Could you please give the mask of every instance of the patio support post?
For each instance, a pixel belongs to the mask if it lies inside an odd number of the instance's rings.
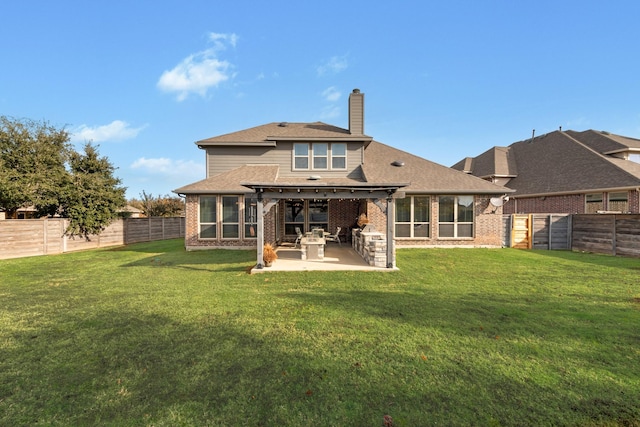
[[[264,267],[263,261],[264,239],[264,212],[262,192],[258,192],[257,213],[257,258],[256,269],[263,269]]]
[[[387,207],[386,211],[387,217],[387,249],[386,254],[387,264],[387,268],[394,268],[393,262],[394,248],[395,243],[394,240],[394,231],[395,209],[395,203],[391,192],[389,192],[387,198]]]

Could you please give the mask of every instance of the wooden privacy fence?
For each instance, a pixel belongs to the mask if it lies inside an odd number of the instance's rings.
[[[164,218],[159,216],[151,218],[129,218],[117,220],[111,224],[99,235],[92,235],[88,241],[82,237],[68,237],[63,234],[68,225],[68,219],[55,218],[28,220],[6,220],[0,221],[0,259],[16,258],[60,253],[135,243],[185,237],[185,218],[181,217]]]
[[[514,214],[503,216],[503,246],[508,247],[527,249],[565,249],[614,255],[640,257],[640,214]]]
[[[640,257],[640,214],[606,214],[598,215],[580,214],[573,216],[573,250],[627,256]]]
[[[547,249],[552,250],[571,249],[571,224],[572,218],[570,214],[514,214],[503,216],[504,236],[503,240],[504,246],[525,249]]]

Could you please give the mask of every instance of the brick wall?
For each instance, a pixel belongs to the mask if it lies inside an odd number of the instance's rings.
[[[475,210],[474,237],[457,239],[438,239],[438,196],[431,196],[431,237],[426,239],[396,239],[396,247],[465,246],[479,246],[500,247],[502,243],[502,223],[501,219],[502,209],[493,207],[489,202],[489,197],[475,197]],[[369,219],[369,223],[375,226],[378,231],[385,233],[387,225],[386,214],[375,204],[371,201],[365,200],[337,200],[329,200],[329,231],[334,232],[337,226],[342,228],[341,234],[346,241],[351,237],[350,231],[355,225],[359,214],[365,212]],[[224,248],[254,248],[256,243],[255,239],[238,239],[230,240],[214,239],[198,240],[198,196],[187,196],[186,236],[185,243],[187,249],[207,248],[219,247]],[[265,218],[265,242],[275,242],[280,240],[283,236],[276,236],[275,222],[278,221],[280,230],[284,230],[284,208],[279,209],[279,217],[275,217],[276,209],[272,208]],[[383,205],[386,209],[386,200],[382,200]]]
[[[504,214],[523,213],[558,213],[581,214],[585,213],[586,205],[584,194],[572,194],[570,195],[564,195],[537,197],[510,199],[504,206]],[[636,190],[628,191],[628,210],[632,213],[640,213],[640,193]],[[612,209],[607,206],[607,193],[603,193],[603,210]]]

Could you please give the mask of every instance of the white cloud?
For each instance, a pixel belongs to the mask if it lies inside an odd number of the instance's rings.
[[[177,101],[184,101],[190,94],[194,93],[204,97],[209,89],[217,86],[233,77],[232,71],[233,65],[227,61],[219,59],[219,52],[226,49],[228,45],[235,47],[238,39],[236,34],[227,34],[209,33],[209,41],[214,45],[207,49],[188,56],[172,69],[164,71],[157,83],[157,87],[164,92],[177,93]]]
[[[330,102],[335,102],[339,100],[342,94],[333,86],[332,86],[322,91],[322,95],[325,99],[326,100]]]
[[[340,56],[335,56],[331,58],[325,63],[317,67],[317,72],[320,77],[321,76],[329,74],[336,74],[344,70],[348,67],[347,57],[345,56],[338,57]]]
[[[133,169],[142,170],[151,174],[160,175],[165,175],[185,177],[200,177],[205,176],[205,168],[203,164],[188,160],[175,160],[167,158],[149,158],[141,157],[133,162],[130,166]]]
[[[129,123],[119,120],[113,120],[110,124],[101,126],[91,127],[84,124],[79,126],[70,132],[71,134],[71,141],[75,142],[86,141],[96,142],[111,141],[120,141],[135,138],[147,125],[136,128],[132,128]]]

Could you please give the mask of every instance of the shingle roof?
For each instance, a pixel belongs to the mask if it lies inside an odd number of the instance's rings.
[[[511,144],[508,148],[509,155],[517,167],[516,174],[505,186],[516,190],[515,196],[576,192],[636,187],[640,186],[640,164],[606,155],[602,153],[633,148],[637,144],[640,148],[640,141],[630,138],[593,131],[576,132],[572,131],[555,131],[544,135]],[[482,157],[487,158],[492,149],[474,159],[472,174],[487,176],[487,170],[491,171],[491,166],[476,168],[476,160]],[[493,166],[493,173],[499,170],[498,164]]]
[[[279,139],[298,139],[302,140],[311,139],[317,140],[338,138],[342,140],[348,140],[352,139],[358,141],[369,140],[372,138],[365,135],[352,135],[348,130],[320,122],[308,123],[299,123],[275,122],[239,131],[202,140],[196,142],[197,145],[201,146],[221,144],[263,143],[267,145]]]
[[[246,193],[250,191],[240,183],[243,182],[251,181],[258,182],[275,182],[278,175],[278,165],[245,165],[240,167],[176,189],[172,192],[180,194],[196,194],[219,193],[235,194],[240,193]]]
[[[453,194],[471,193],[478,194],[503,194],[510,191],[503,187],[473,176],[430,161],[420,157],[373,140],[365,150],[365,162],[363,166],[364,175],[367,181],[380,183],[385,182],[406,182],[411,184],[403,190],[412,193]],[[394,161],[401,162],[403,166],[394,166]]]

